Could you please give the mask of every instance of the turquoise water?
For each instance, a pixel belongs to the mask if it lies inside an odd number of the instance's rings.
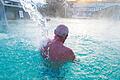
[[[2,33],[0,33],[0,80],[120,80],[120,39],[116,38],[111,40],[109,39],[101,39],[101,37],[94,36],[90,33],[88,34],[79,34],[76,32],[71,32],[65,44],[73,49],[77,58],[76,59],[73,63],[67,63],[61,67],[60,68],[59,70],[54,70],[45,66],[44,67],[43,61],[38,50],[39,40],[40,40],[39,35],[39,28],[35,26],[32,22],[26,21],[9,21],[9,26],[6,34]],[[66,20],[65,24],[70,26],[74,26],[74,22],[69,24]],[[54,26],[56,25],[52,21],[49,23],[53,23],[49,26]],[[56,23],[60,23],[62,22],[58,22]]]

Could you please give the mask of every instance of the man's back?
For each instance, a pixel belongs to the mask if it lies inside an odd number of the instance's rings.
[[[42,50],[43,54],[42,55],[45,59],[46,61],[46,58],[48,62],[49,61],[55,64],[56,65],[60,63],[60,64],[68,61],[73,61],[75,58],[75,56],[73,52],[70,48],[68,48],[63,45],[68,36],[69,30],[67,26],[63,25],[61,25],[57,26],[57,27],[54,31],[54,33],[55,35],[53,40],[48,42],[48,43]]]
[[[54,62],[60,62],[73,61],[75,58],[75,56],[72,50],[64,46],[61,42],[57,41],[53,41],[49,44],[48,45],[49,50],[47,51],[49,51],[49,55],[48,55],[50,60]]]

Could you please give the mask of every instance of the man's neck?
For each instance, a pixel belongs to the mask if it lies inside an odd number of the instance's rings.
[[[65,40],[65,39],[60,38],[56,36],[55,36],[54,40],[63,44],[64,44]]]

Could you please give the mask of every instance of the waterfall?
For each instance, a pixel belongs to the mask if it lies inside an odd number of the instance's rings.
[[[38,4],[42,5],[46,3],[42,0],[20,0],[20,2],[22,6],[26,13],[27,11],[28,13],[29,14],[31,19],[34,21],[36,22],[34,23],[38,23],[37,24],[40,28],[40,33],[37,34],[41,34],[40,39],[41,37],[40,42],[40,47],[42,48],[44,44],[45,46],[45,42],[47,39],[48,31],[46,22],[46,18],[41,15],[39,11],[38,13],[37,7],[37,3]]]

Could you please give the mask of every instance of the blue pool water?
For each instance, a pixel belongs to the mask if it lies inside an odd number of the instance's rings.
[[[74,50],[76,56],[76,60],[72,63],[67,63],[64,65],[58,70],[54,70],[45,66],[41,57],[38,49],[40,37],[39,36],[39,28],[35,26],[32,22],[26,21],[9,21],[9,26],[6,34],[2,33],[0,33],[0,80],[120,80],[120,38],[116,35],[119,35],[115,29],[116,33],[113,34],[117,36],[112,36],[112,33],[107,32],[110,34],[107,36],[102,34],[104,33],[111,30],[106,27],[102,28],[93,28],[96,24],[100,25],[97,27],[100,27],[101,21],[97,21],[95,20],[94,22],[90,20],[86,21],[81,21],[81,23],[76,22],[78,21],[72,22],[70,20],[66,20],[62,22],[56,20],[56,24],[54,20],[50,22],[49,21],[50,26],[54,28],[57,24],[58,23],[63,23],[69,26],[70,30],[70,34],[65,44],[66,45],[73,49],[73,52]],[[91,23],[91,25],[89,25],[89,29],[86,27],[87,23]],[[84,30],[90,30],[90,32],[86,31],[86,35]],[[78,29],[78,25],[80,30],[76,31]],[[114,28],[112,28],[113,33],[114,32]],[[107,22],[105,26],[109,26],[107,24]],[[75,23],[76,25],[77,23],[77,29],[76,27]],[[51,32],[50,31],[51,35],[52,30],[50,30]],[[103,37],[100,36],[102,35]]]

